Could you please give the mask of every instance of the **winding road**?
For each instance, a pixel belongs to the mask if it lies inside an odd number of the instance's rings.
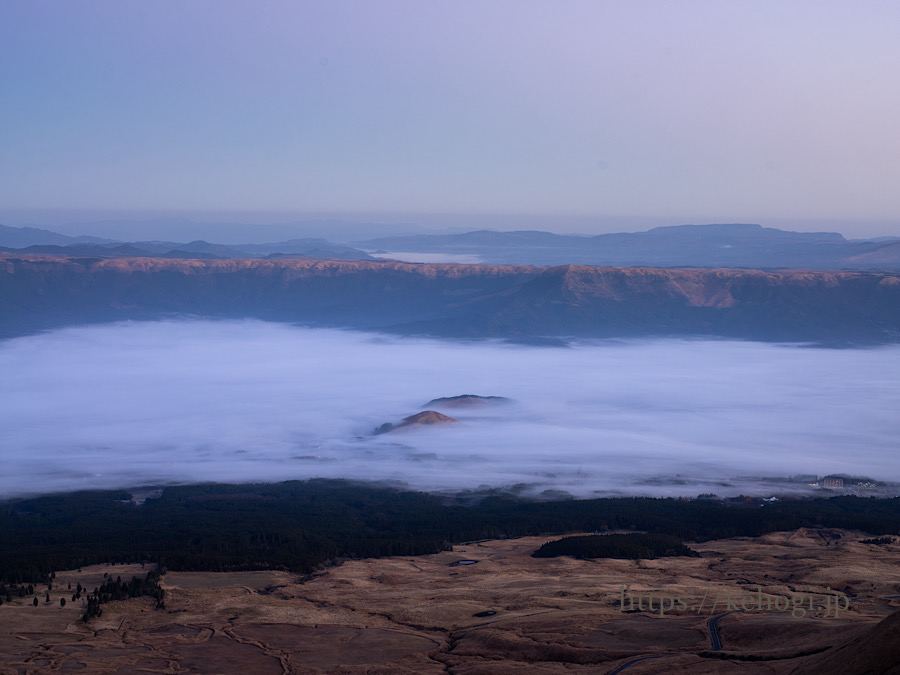
[[[742,608],[737,610],[733,610],[714,616],[707,621],[707,626],[710,632],[711,646],[711,651],[721,651],[721,642],[718,633],[717,624],[720,619],[730,614],[744,611]]]
[[[720,651],[722,647],[717,627],[718,621],[729,614],[745,611],[742,609],[728,611],[710,618],[707,622],[707,626],[709,630],[711,642],[711,651]],[[659,654],[655,655],[643,656],[632,659],[610,671],[609,675],[616,675],[631,666],[641,661],[649,659],[661,658],[665,656],[671,656],[675,654]]]
[[[659,658],[666,656],[670,656],[672,654],[663,654],[659,655],[655,655],[638,657],[630,660],[623,664],[619,666],[615,669],[608,674],[610,675],[616,675],[632,665],[643,660]]]

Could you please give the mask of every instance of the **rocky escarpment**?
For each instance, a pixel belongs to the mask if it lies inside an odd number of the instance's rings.
[[[0,254],[0,334],[7,337],[71,324],[180,316],[259,319],[439,336],[527,338],[537,336],[617,337],[686,335],[842,343],[884,343],[900,341],[900,272],[703,269],[612,268],[567,265],[555,267],[292,260],[184,260],[153,258],[100,259]]]

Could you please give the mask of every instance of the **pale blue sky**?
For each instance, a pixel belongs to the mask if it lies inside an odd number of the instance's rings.
[[[387,214],[413,222],[418,214],[442,214],[446,225],[458,214],[522,214],[531,228],[552,229],[553,216],[579,217],[580,231],[638,229],[664,222],[752,222],[803,229],[836,229],[850,236],[900,233],[900,2],[661,0],[472,1],[208,0],[0,0],[0,217],[15,210],[242,212],[285,214]]]

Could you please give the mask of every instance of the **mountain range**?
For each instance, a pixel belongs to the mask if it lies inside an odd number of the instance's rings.
[[[900,269],[900,238],[880,238],[868,240],[848,240],[836,232],[792,232],[750,224],[715,224],[660,227],[643,232],[607,234],[592,236],[555,234],[541,231],[476,231],[459,234],[397,236],[336,244],[324,238],[298,238],[269,243],[218,244],[199,239],[189,242],[165,241],[122,242],[86,236],[71,237],[46,230],[0,226],[0,250],[28,253],[104,257],[161,257],[191,259],[259,258],[263,257],[356,260],[380,258],[408,259],[411,253],[437,255],[446,260],[473,261],[495,264],[554,266],[569,264],[623,267],[690,267],[852,269]]]
[[[66,256],[91,256],[103,258],[129,258],[136,257],[153,258],[210,259],[233,259],[275,257],[288,258],[363,260],[373,259],[362,251],[351,247],[332,243],[322,238],[304,238],[266,244],[253,244],[227,245],[198,240],[185,243],[169,241],[151,241],[121,242],[85,236],[74,237],[36,228],[15,228],[0,225],[0,251],[33,254],[46,254]]]
[[[562,235],[539,231],[518,231],[508,232],[478,231],[453,235],[421,235],[372,239],[356,244],[367,250],[377,250],[475,256],[485,263],[550,265],[571,264],[609,266],[788,268],[837,269],[900,268],[900,238],[886,238],[875,240],[846,240],[840,233],[818,232],[792,232],[750,224],[714,224],[659,227],[644,232],[607,234],[592,236]]]
[[[60,326],[133,319],[155,319],[171,317],[248,318],[399,333],[466,338],[490,337],[529,341],[574,337],[709,336],[778,341],[807,341],[832,344],[874,344],[900,341],[900,271],[857,271],[613,268],[567,265],[549,267],[502,265],[422,264],[379,261],[248,259],[97,258],[2,253],[0,257],[0,334],[7,337]]]

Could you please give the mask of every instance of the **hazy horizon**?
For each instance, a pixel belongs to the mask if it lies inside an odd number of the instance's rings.
[[[658,218],[505,214],[393,214],[303,213],[152,211],[6,209],[0,208],[0,225],[43,229],[70,236],[89,236],[125,241],[145,241],[158,240],[187,242],[200,239],[220,244],[267,243],[294,238],[321,237],[336,243],[351,243],[380,237],[427,234],[455,234],[477,230],[513,231],[536,230],[559,234],[593,236],[600,234],[639,232],[667,226],[714,224],[738,222],[733,220],[709,221],[693,218],[662,217]],[[900,236],[900,221],[844,221],[832,219],[789,219],[753,223],[768,228],[801,232],[837,232],[848,240]]]
[[[254,321],[168,321],[69,328],[0,342],[0,366],[10,387],[6,403],[7,422],[0,431],[7,471],[0,496],[168,483],[272,481],[324,477],[388,481],[415,489],[452,490],[523,487],[530,494],[559,489],[577,496],[736,494],[778,492],[757,477],[839,473],[900,481],[894,458],[900,426],[895,414],[900,407],[900,346],[836,350],[722,340],[577,341],[567,348],[534,347],[491,341],[450,341],[298,327]],[[444,411],[462,423],[373,436],[374,428],[421,411],[430,399],[465,394],[508,397],[510,405]]]
[[[900,20],[900,4],[879,0],[859,6],[821,1],[724,3],[709,0],[618,2],[579,0],[560,4],[529,0],[450,3],[264,0],[252,11],[236,0],[136,3],[49,1],[0,5],[0,75],[7,103],[0,135],[0,223],[11,224],[3,213],[72,210],[191,213],[348,214],[427,227],[540,229],[569,232],[631,231],[666,224],[741,222],[803,231],[833,221],[847,238],[898,234],[900,147],[895,121],[900,114],[900,46],[894,30]],[[555,218],[589,228],[546,224]]]

